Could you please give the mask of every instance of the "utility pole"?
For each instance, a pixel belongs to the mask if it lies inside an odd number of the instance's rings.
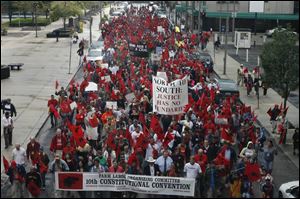
[[[200,36],[201,29],[202,31],[201,24],[202,26],[201,17],[201,1],[198,1],[199,6],[198,4],[199,8],[198,6],[198,33]]]
[[[188,1],[186,1],[186,11],[185,24],[185,32],[187,32],[188,26]]]
[[[101,25],[102,15],[102,2],[101,0],[99,4],[100,10],[100,18],[99,27],[99,31],[101,29]]]
[[[192,35],[194,31],[194,22],[195,24],[194,15],[195,5],[195,1],[193,1],[192,4],[192,27],[191,25],[192,31]]]
[[[225,46],[224,61],[224,68],[223,72],[224,76],[226,73],[226,69],[227,55],[227,47],[228,47],[227,45],[228,39],[229,23],[229,18],[228,14],[229,8],[229,4],[228,4],[229,2],[227,1],[227,10],[226,25],[225,40]]]
[[[90,47],[92,43],[92,26],[93,18],[91,15],[90,22]]]
[[[36,35],[36,39],[38,37],[37,32],[37,17],[36,13],[37,9],[37,3],[35,3],[33,4],[34,8],[34,14],[35,12],[34,16],[35,15],[34,19],[35,17],[35,27]]]
[[[235,29],[235,16],[236,18],[235,7],[236,1],[233,1],[233,5],[234,3],[233,8],[233,12],[232,27],[232,42],[234,42],[234,35],[235,31],[234,33]]]
[[[70,70],[71,68],[71,61],[72,47],[72,38],[71,36],[70,43],[70,48],[69,61],[69,70],[68,74],[71,74]]]

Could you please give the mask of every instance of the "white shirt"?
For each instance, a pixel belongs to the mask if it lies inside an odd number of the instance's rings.
[[[112,73],[113,75],[117,75],[116,74],[119,69],[119,67],[117,66],[112,66],[114,67],[110,67],[109,69]]]
[[[143,135],[143,132],[141,131],[138,132],[134,131],[131,135],[135,145],[137,141],[137,140],[142,133]]]
[[[163,156],[163,155],[159,157],[155,162],[155,164],[156,164],[158,165],[161,172],[164,172],[164,166],[165,158]],[[172,158],[168,156],[166,162],[166,166],[167,164],[166,169],[168,171],[170,169],[171,165],[173,162]]]
[[[189,129],[192,129],[193,125],[193,122],[191,121],[188,122],[187,120],[182,120],[178,122],[180,123],[179,124],[183,125],[182,132],[184,131],[185,127],[189,127]]]
[[[202,171],[200,165],[198,163],[194,163],[193,165],[189,162],[190,163],[186,163],[184,168],[184,172],[186,172],[186,177],[188,178],[192,178],[196,179],[196,178],[198,174],[199,172],[199,174],[203,172]]]
[[[149,142],[147,149],[146,150],[145,160],[149,160],[148,159],[150,156],[153,157],[153,149],[157,150],[158,152],[159,150],[159,145],[155,143],[156,144],[151,145]]]
[[[24,148],[20,147],[20,149],[19,150],[15,149],[17,148],[13,149],[12,154],[12,160],[15,160],[16,162],[16,164],[21,164],[19,165],[25,164],[26,154],[26,152]]]
[[[131,124],[129,127],[129,131],[131,134],[135,131],[135,127],[134,124]],[[139,124],[136,125],[140,128],[141,132],[143,130],[141,125]]]
[[[155,172],[154,165],[149,165],[150,169],[151,176],[155,176]]]
[[[7,126],[12,125],[12,118],[11,117],[7,118],[5,116],[2,118],[3,126],[4,127],[9,127]]]

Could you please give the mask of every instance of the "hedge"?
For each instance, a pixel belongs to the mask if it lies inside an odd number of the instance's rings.
[[[21,18],[20,21],[20,25],[21,27],[26,26],[35,26],[35,23],[32,23],[32,18],[25,18],[27,19]],[[52,21],[48,18],[49,19],[43,18],[37,18],[37,26],[46,26],[50,24],[51,22]],[[18,18],[13,20],[12,20],[10,25],[8,26],[13,27],[19,27],[19,20]],[[9,22],[5,22],[8,23],[9,25]]]

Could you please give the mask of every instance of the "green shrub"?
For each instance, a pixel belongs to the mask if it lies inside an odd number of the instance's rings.
[[[32,18],[25,18],[27,19],[21,18],[20,21],[20,25],[21,27],[26,26],[35,26],[35,23],[32,23]],[[37,18],[37,26],[46,26],[50,24],[51,23],[51,19],[49,17],[48,19],[44,18]],[[11,27],[19,27],[19,18],[12,20],[10,26]]]

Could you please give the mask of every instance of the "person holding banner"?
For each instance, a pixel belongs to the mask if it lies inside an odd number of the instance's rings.
[[[184,167],[184,171],[186,175],[187,178],[192,178],[196,180],[195,193],[195,197],[198,197],[199,191],[199,187],[203,185],[200,185],[199,177],[200,179],[200,174],[202,174],[202,171],[200,165],[197,163],[195,163],[195,159],[194,156],[191,156],[190,158],[190,162],[186,163]]]
[[[66,162],[60,158],[60,154],[56,154],[55,157],[55,159],[50,163],[49,172],[53,173],[53,175],[56,173],[54,172],[69,171],[69,168]],[[64,195],[64,191],[56,190],[55,188],[55,192],[54,194],[55,198],[62,198]],[[54,184],[54,188],[55,186],[55,180],[53,182]],[[54,177],[52,178],[55,179]]]
[[[172,158],[169,156],[169,152],[168,150],[164,150],[162,155],[156,160],[155,165],[156,163],[159,167],[160,171],[161,172],[163,176],[167,176],[167,173],[170,169],[171,165],[173,162]]]

